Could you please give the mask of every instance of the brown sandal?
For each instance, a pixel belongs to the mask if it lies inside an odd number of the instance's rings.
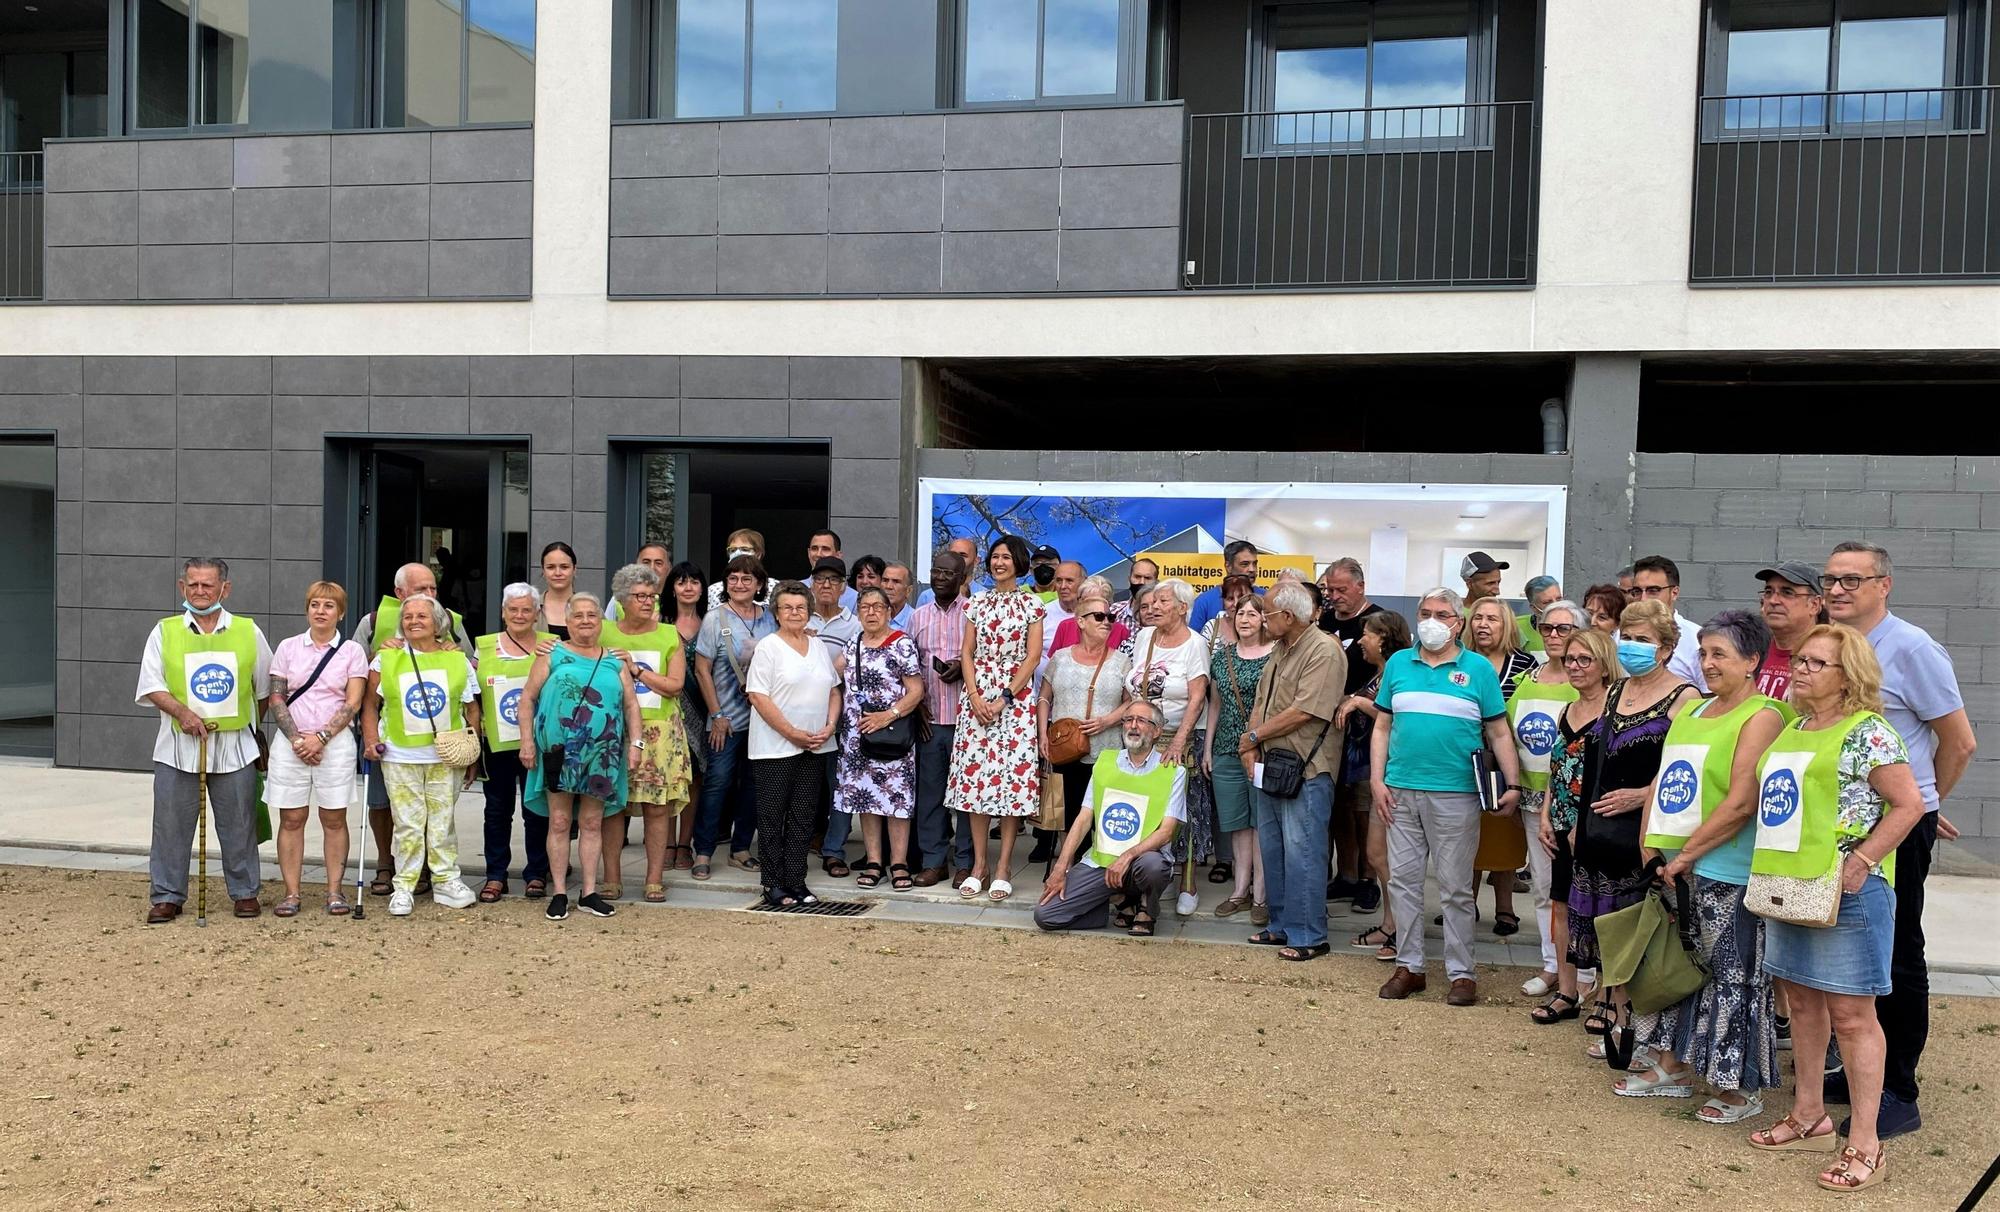
[[[490,879],[485,882],[477,896],[478,902],[488,904],[496,903],[504,897],[506,888],[504,882]]]
[[[1841,1160],[1818,1176],[1817,1182],[1821,1188],[1838,1192],[1856,1191],[1873,1185],[1886,1178],[1885,1152],[1880,1146],[1872,1159],[1851,1146],[1841,1149]],[[1857,1165],[1867,1167],[1866,1176],[1857,1177],[1854,1169]]]
[[[662,903],[666,901],[667,897],[665,885],[658,883],[649,883],[644,886],[643,898],[646,902],[655,903]]]
[[[1835,1152],[1838,1146],[1838,1136],[1830,1117],[1824,1114],[1811,1126],[1816,1129],[1823,1124],[1826,1130],[1822,1132],[1811,1131],[1788,1113],[1768,1128],[1756,1130],[1749,1134],[1748,1143],[1754,1148],[1766,1151],[1787,1151],[1791,1150]],[[1790,1135],[1780,1139],[1777,1133],[1780,1128],[1789,1129]]]

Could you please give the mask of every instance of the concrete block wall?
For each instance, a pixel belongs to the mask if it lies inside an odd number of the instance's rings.
[[[627,553],[606,552],[607,464],[613,440],[788,437],[829,443],[831,520],[852,552],[905,550],[901,362],[894,358],[601,356],[439,357],[0,357],[0,432],[53,432],[57,448],[57,763],[144,769],[158,715],[131,703],[145,632],[175,607],[178,560],[188,554],[217,554],[230,562],[233,609],[265,619],[273,642],[300,628],[304,588],[331,570],[321,566],[328,503],[345,500],[327,481],[326,434],[382,434],[525,439],[531,452],[531,549],[561,538],[578,550],[581,583],[596,586]]]
[[[1636,456],[1633,554],[1664,554],[1683,568],[1682,614],[1699,621],[1726,607],[1755,608],[1758,570],[1777,560],[1822,561],[1843,539],[1865,539],[1889,550],[1895,570],[1891,608],[1945,644],[1953,660],[1971,721],[1984,746],[1945,809],[1965,835],[1964,849],[1989,863],[2000,862],[2000,685],[2000,456],[1813,455],[1648,453]]]
[[[1016,294],[1067,291],[1160,291],[1178,288],[1183,118],[1179,104],[1129,107],[857,117],[620,124],[612,132],[610,294],[614,296]]]
[[[511,127],[266,136],[55,141],[46,148],[45,298],[50,301],[383,299],[388,298],[525,298],[530,292],[532,205],[532,130]]]

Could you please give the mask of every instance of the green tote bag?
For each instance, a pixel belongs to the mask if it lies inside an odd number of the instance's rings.
[[[1663,891],[1655,887],[1641,902],[1596,918],[1604,987],[1624,986],[1635,1013],[1650,1014],[1666,1009],[1703,988],[1711,973],[1702,961],[1694,938],[1689,886],[1684,879],[1676,881],[1677,907],[1670,911]]]

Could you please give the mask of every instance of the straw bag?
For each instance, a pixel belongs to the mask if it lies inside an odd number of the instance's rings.
[[[435,746],[443,763],[455,769],[463,769],[473,766],[480,759],[481,747],[477,733],[470,726],[449,730],[437,730],[437,714],[429,709],[429,695],[423,697],[427,709],[426,718],[432,723],[435,734]],[[415,651],[412,647],[409,652],[412,665],[421,680],[421,669]]]

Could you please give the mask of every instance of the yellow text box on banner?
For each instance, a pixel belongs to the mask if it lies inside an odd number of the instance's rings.
[[[1166,552],[1147,552],[1138,557],[1153,560],[1160,567],[1160,579],[1177,578],[1185,581],[1198,592],[1220,585],[1226,574],[1223,555],[1215,553]],[[1268,590],[1283,570],[1293,570],[1302,580],[1311,581],[1315,576],[1315,563],[1311,556],[1268,553],[1260,553],[1257,577],[1258,590]]]

